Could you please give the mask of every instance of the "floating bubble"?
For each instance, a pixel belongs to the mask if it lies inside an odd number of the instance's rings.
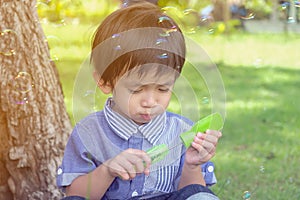
[[[28,98],[27,97],[23,97],[25,98],[21,99],[21,101],[15,101],[15,103],[21,105],[29,103],[28,102]]]
[[[263,172],[264,174],[265,170],[264,166],[260,166],[259,170],[262,174]]]
[[[287,22],[290,23],[296,23],[296,19],[295,21],[294,17],[288,17],[288,18]]]
[[[45,40],[44,40],[47,44],[49,48],[51,59],[50,57],[50,61],[58,61],[59,59],[56,52],[57,50],[57,48],[61,42],[61,39],[59,37],[52,35],[48,35],[50,36],[47,36]]]
[[[282,3],[281,5],[281,9],[284,10],[286,10],[289,5],[289,3],[287,1],[286,3]]]
[[[50,47],[54,48],[54,47],[59,45],[61,43],[61,39],[58,37],[54,35],[48,35],[50,36],[46,36],[45,42],[46,42],[48,43]]]
[[[226,179],[226,185],[229,185],[231,183],[231,179]]]
[[[122,49],[120,45],[118,45],[113,49],[117,50],[121,50]]]
[[[250,13],[245,16],[240,16],[241,19],[246,20],[254,19],[255,18],[255,14],[254,13]]]
[[[92,95],[94,96],[95,95],[95,91],[93,90],[87,90],[84,96],[86,97]]]
[[[197,11],[193,9],[187,9],[183,11],[183,18],[185,22],[184,23],[185,27],[185,31],[190,34],[192,34],[196,33],[196,27],[198,27],[201,23],[201,21],[199,15]]]
[[[120,34],[118,33],[114,34],[113,34],[111,38],[114,39],[120,38]],[[122,50],[121,45],[117,45],[113,48],[116,50],[121,50],[121,48]]]
[[[214,34],[215,30],[211,28],[211,29],[208,30],[209,35],[210,34]]]
[[[62,20],[55,21],[54,25],[55,27],[66,26],[67,24],[65,20],[66,19],[60,19]]]
[[[163,54],[156,56],[159,57],[157,58],[164,59],[168,58],[168,54],[167,53],[163,53]]]
[[[161,23],[165,21],[171,21],[171,19],[169,17],[165,16],[161,16],[160,18],[159,16],[158,23]]]
[[[22,92],[12,90],[11,92],[10,90],[9,98],[8,98],[10,103],[21,105],[26,104],[30,101],[29,100],[27,93],[20,93]]]
[[[8,98],[10,102],[10,103],[19,104],[19,105],[26,104],[28,103],[30,99],[29,97],[29,93],[33,90],[34,86],[33,80],[31,74],[27,72],[19,72],[16,77],[15,77],[9,81],[9,85],[11,89]]]
[[[29,73],[25,72],[19,72],[17,76],[13,79],[11,80],[12,84],[14,90],[24,93],[27,93],[32,90],[34,86],[32,77]]]
[[[178,31],[177,27],[175,26],[173,26],[169,29],[164,29],[164,32],[162,33],[160,33],[161,38],[162,37],[166,37],[170,36],[170,33]]]
[[[168,41],[164,38],[158,38],[156,41],[156,45],[159,45],[163,43],[166,43]]]
[[[113,34],[112,37],[113,38],[119,38],[120,36],[120,34],[116,33],[117,34]]]
[[[170,33],[175,32],[179,31],[178,30],[177,26],[175,25],[171,25],[170,28],[164,28],[164,32],[160,34],[160,36],[165,37],[170,36]],[[158,23],[162,23],[166,21],[169,21],[169,23],[173,24],[172,20],[167,16],[161,16],[160,18],[159,16]]]
[[[261,58],[257,58],[254,62],[253,65],[257,68],[259,68],[260,67],[262,63],[262,59]]]
[[[165,6],[167,7],[163,7],[161,10],[169,16],[173,18],[171,19],[176,19],[177,17],[182,15],[182,13],[177,7],[171,6]]]
[[[13,30],[9,29],[6,29],[0,32],[0,54],[4,55],[5,56],[11,56],[15,55],[16,51],[15,50],[16,46],[16,42],[18,39],[17,33]]]
[[[37,11],[41,10],[44,10],[49,9],[49,2],[51,1],[37,1],[35,7],[39,10]]]
[[[251,198],[251,193],[249,191],[245,191],[243,194],[243,196],[242,196],[244,200],[250,200]]]
[[[209,98],[208,97],[204,97],[201,99],[201,103],[204,104],[209,104]]]

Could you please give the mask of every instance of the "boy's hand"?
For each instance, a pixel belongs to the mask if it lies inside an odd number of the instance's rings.
[[[104,165],[106,165],[111,176],[115,177],[119,177],[123,179],[124,180],[129,180],[135,178],[136,175],[142,173],[146,173],[144,174],[149,175],[150,171],[149,170],[151,162],[151,159],[145,151],[130,148],[122,152],[113,158],[105,162]]]
[[[219,131],[213,130],[207,130],[205,134],[198,132],[193,141],[191,146],[187,149],[185,161],[187,165],[194,166],[192,165],[197,166],[202,164],[208,161],[215,155],[216,149],[217,144],[219,139],[222,135],[223,134]]]

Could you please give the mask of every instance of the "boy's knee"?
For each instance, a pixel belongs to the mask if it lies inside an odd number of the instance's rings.
[[[204,192],[199,192],[201,193],[197,193],[187,198],[186,200],[200,200],[198,199],[205,200],[218,200],[220,199],[216,196],[210,193]]]
[[[194,200],[198,199],[209,200],[219,200],[219,199],[209,188],[202,185],[196,184],[191,184],[193,185],[189,185],[179,190],[179,195],[182,196],[182,199]]]
[[[86,198],[78,196],[67,196],[69,197],[65,197],[62,199],[60,200],[86,200]]]

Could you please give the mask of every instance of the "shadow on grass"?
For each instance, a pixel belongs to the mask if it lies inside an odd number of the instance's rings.
[[[217,156],[214,159],[216,166],[216,172],[220,182],[212,189],[219,194],[221,199],[241,199],[245,191],[249,191],[254,199],[284,199],[288,197],[291,199],[299,199],[300,195],[299,188],[300,184],[299,177],[300,150],[299,129],[300,120],[299,117],[300,108],[298,102],[300,95],[299,91],[300,85],[300,69],[289,69],[277,67],[264,67],[256,68],[251,66],[243,67],[233,67],[220,64],[219,67],[224,81],[227,97],[227,115],[222,138],[219,144]]]

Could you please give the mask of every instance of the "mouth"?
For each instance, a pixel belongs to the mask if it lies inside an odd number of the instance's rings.
[[[141,118],[146,121],[150,121],[152,119],[152,115],[150,114],[140,114]]]

